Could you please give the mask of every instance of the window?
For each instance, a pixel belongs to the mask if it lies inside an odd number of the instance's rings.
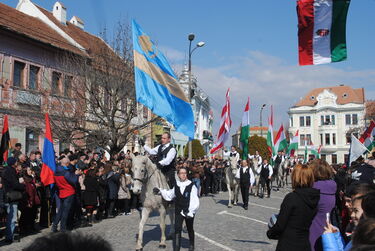
[[[305,126],[304,117],[305,116],[300,116],[300,126],[303,127]]]
[[[306,136],[305,140],[308,145],[310,145],[312,143],[311,140],[311,134],[306,134]]]
[[[330,125],[331,123],[330,119],[330,115],[326,115],[325,118],[325,125]]]
[[[337,164],[337,155],[336,154],[332,154],[331,156],[332,160],[332,164]]]
[[[25,64],[21,62],[15,61],[14,62],[13,80],[13,86],[20,87],[22,87],[24,80],[24,78]]]
[[[345,117],[345,121],[346,125],[350,125],[351,123],[351,115],[350,114],[346,114]]]
[[[332,135],[332,145],[336,145],[336,135],[334,132]]]
[[[309,127],[311,126],[311,117],[310,116],[306,116],[306,126]]]
[[[305,145],[305,136],[306,135],[302,134],[300,136],[300,145]]]
[[[321,125],[335,125],[335,115],[321,115]]]
[[[71,92],[72,82],[73,77],[71,76],[65,76],[64,79],[64,95],[65,97],[69,97]]]
[[[320,145],[323,145],[323,134],[320,134]]]
[[[350,133],[346,133],[346,144],[350,144],[351,142],[351,134]]]
[[[53,72],[52,77],[52,87],[51,85],[52,90],[52,94],[58,94],[56,95],[60,94],[60,87],[61,77],[61,73]]]
[[[335,115],[331,115],[331,124],[334,125],[335,125]]]
[[[293,127],[293,117],[290,117],[290,127]]]
[[[325,161],[326,161],[326,154],[321,154],[320,158]]]
[[[325,145],[330,145],[330,134],[325,134]]]
[[[321,125],[324,125],[324,117],[325,116],[321,115]]]
[[[40,68],[36,66],[30,65],[29,80],[29,86],[28,84],[29,89],[37,89],[38,85],[39,78],[39,74]]]
[[[353,125],[357,125],[358,123],[358,115],[356,114],[352,114],[352,123]]]

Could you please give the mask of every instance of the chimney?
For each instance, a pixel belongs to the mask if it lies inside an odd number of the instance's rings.
[[[71,23],[76,26],[82,29],[84,29],[84,23],[79,17],[75,16],[73,16],[70,21],[70,23]]]
[[[66,25],[66,20],[67,12],[65,7],[62,3],[58,2],[56,2],[53,7],[53,11],[52,12],[54,17],[61,23],[65,25]]]

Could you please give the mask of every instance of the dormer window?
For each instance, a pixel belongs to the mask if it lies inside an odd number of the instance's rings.
[[[315,100],[315,96],[311,96],[310,98],[311,100]]]
[[[342,96],[343,98],[347,98],[348,96],[347,92],[346,94],[345,92]]]

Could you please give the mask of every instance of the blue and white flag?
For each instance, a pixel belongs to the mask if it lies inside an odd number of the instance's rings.
[[[194,138],[194,118],[191,106],[183,91],[177,82],[177,78],[164,55],[158,50],[149,37],[133,19],[132,24],[134,59],[136,97],[137,101],[150,109],[155,114],[165,119],[173,125],[177,131],[182,133],[192,139]]]

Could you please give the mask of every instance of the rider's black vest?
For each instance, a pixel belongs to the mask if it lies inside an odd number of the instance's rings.
[[[268,179],[269,175],[269,167],[268,163],[265,167],[265,165],[262,165],[262,168],[260,174],[261,177]]]
[[[240,171],[240,184],[243,185],[250,185],[250,177],[249,168],[247,168],[245,172],[243,172],[243,168],[241,166]]]
[[[282,157],[278,155],[277,156],[275,160],[275,166],[278,167],[279,167],[279,166],[282,161]]]
[[[184,191],[182,195],[181,192],[179,185],[175,185],[175,197],[176,195],[175,202],[175,207],[176,213],[180,213],[182,211],[188,211],[190,204],[190,196],[192,189],[192,185],[193,187],[194,183],[192,183],[187,186],[186,186]]]
[[[157,158],[157,162],[161,161],[162,160],[167,157],[168,152],[174,147],[170,144],[169,146],[162,151],[162,149],[163,145],[160,145],[159,149],[158,147]],[[175,163],[176,155],[175,157],[169,165],[165,166],[163,166],[162,171],[166,173],[167,172],[175,169]]]
[[[233,153],[231,151],[230,156],[231,157],[235,157],[237,154],[237,152]]]

